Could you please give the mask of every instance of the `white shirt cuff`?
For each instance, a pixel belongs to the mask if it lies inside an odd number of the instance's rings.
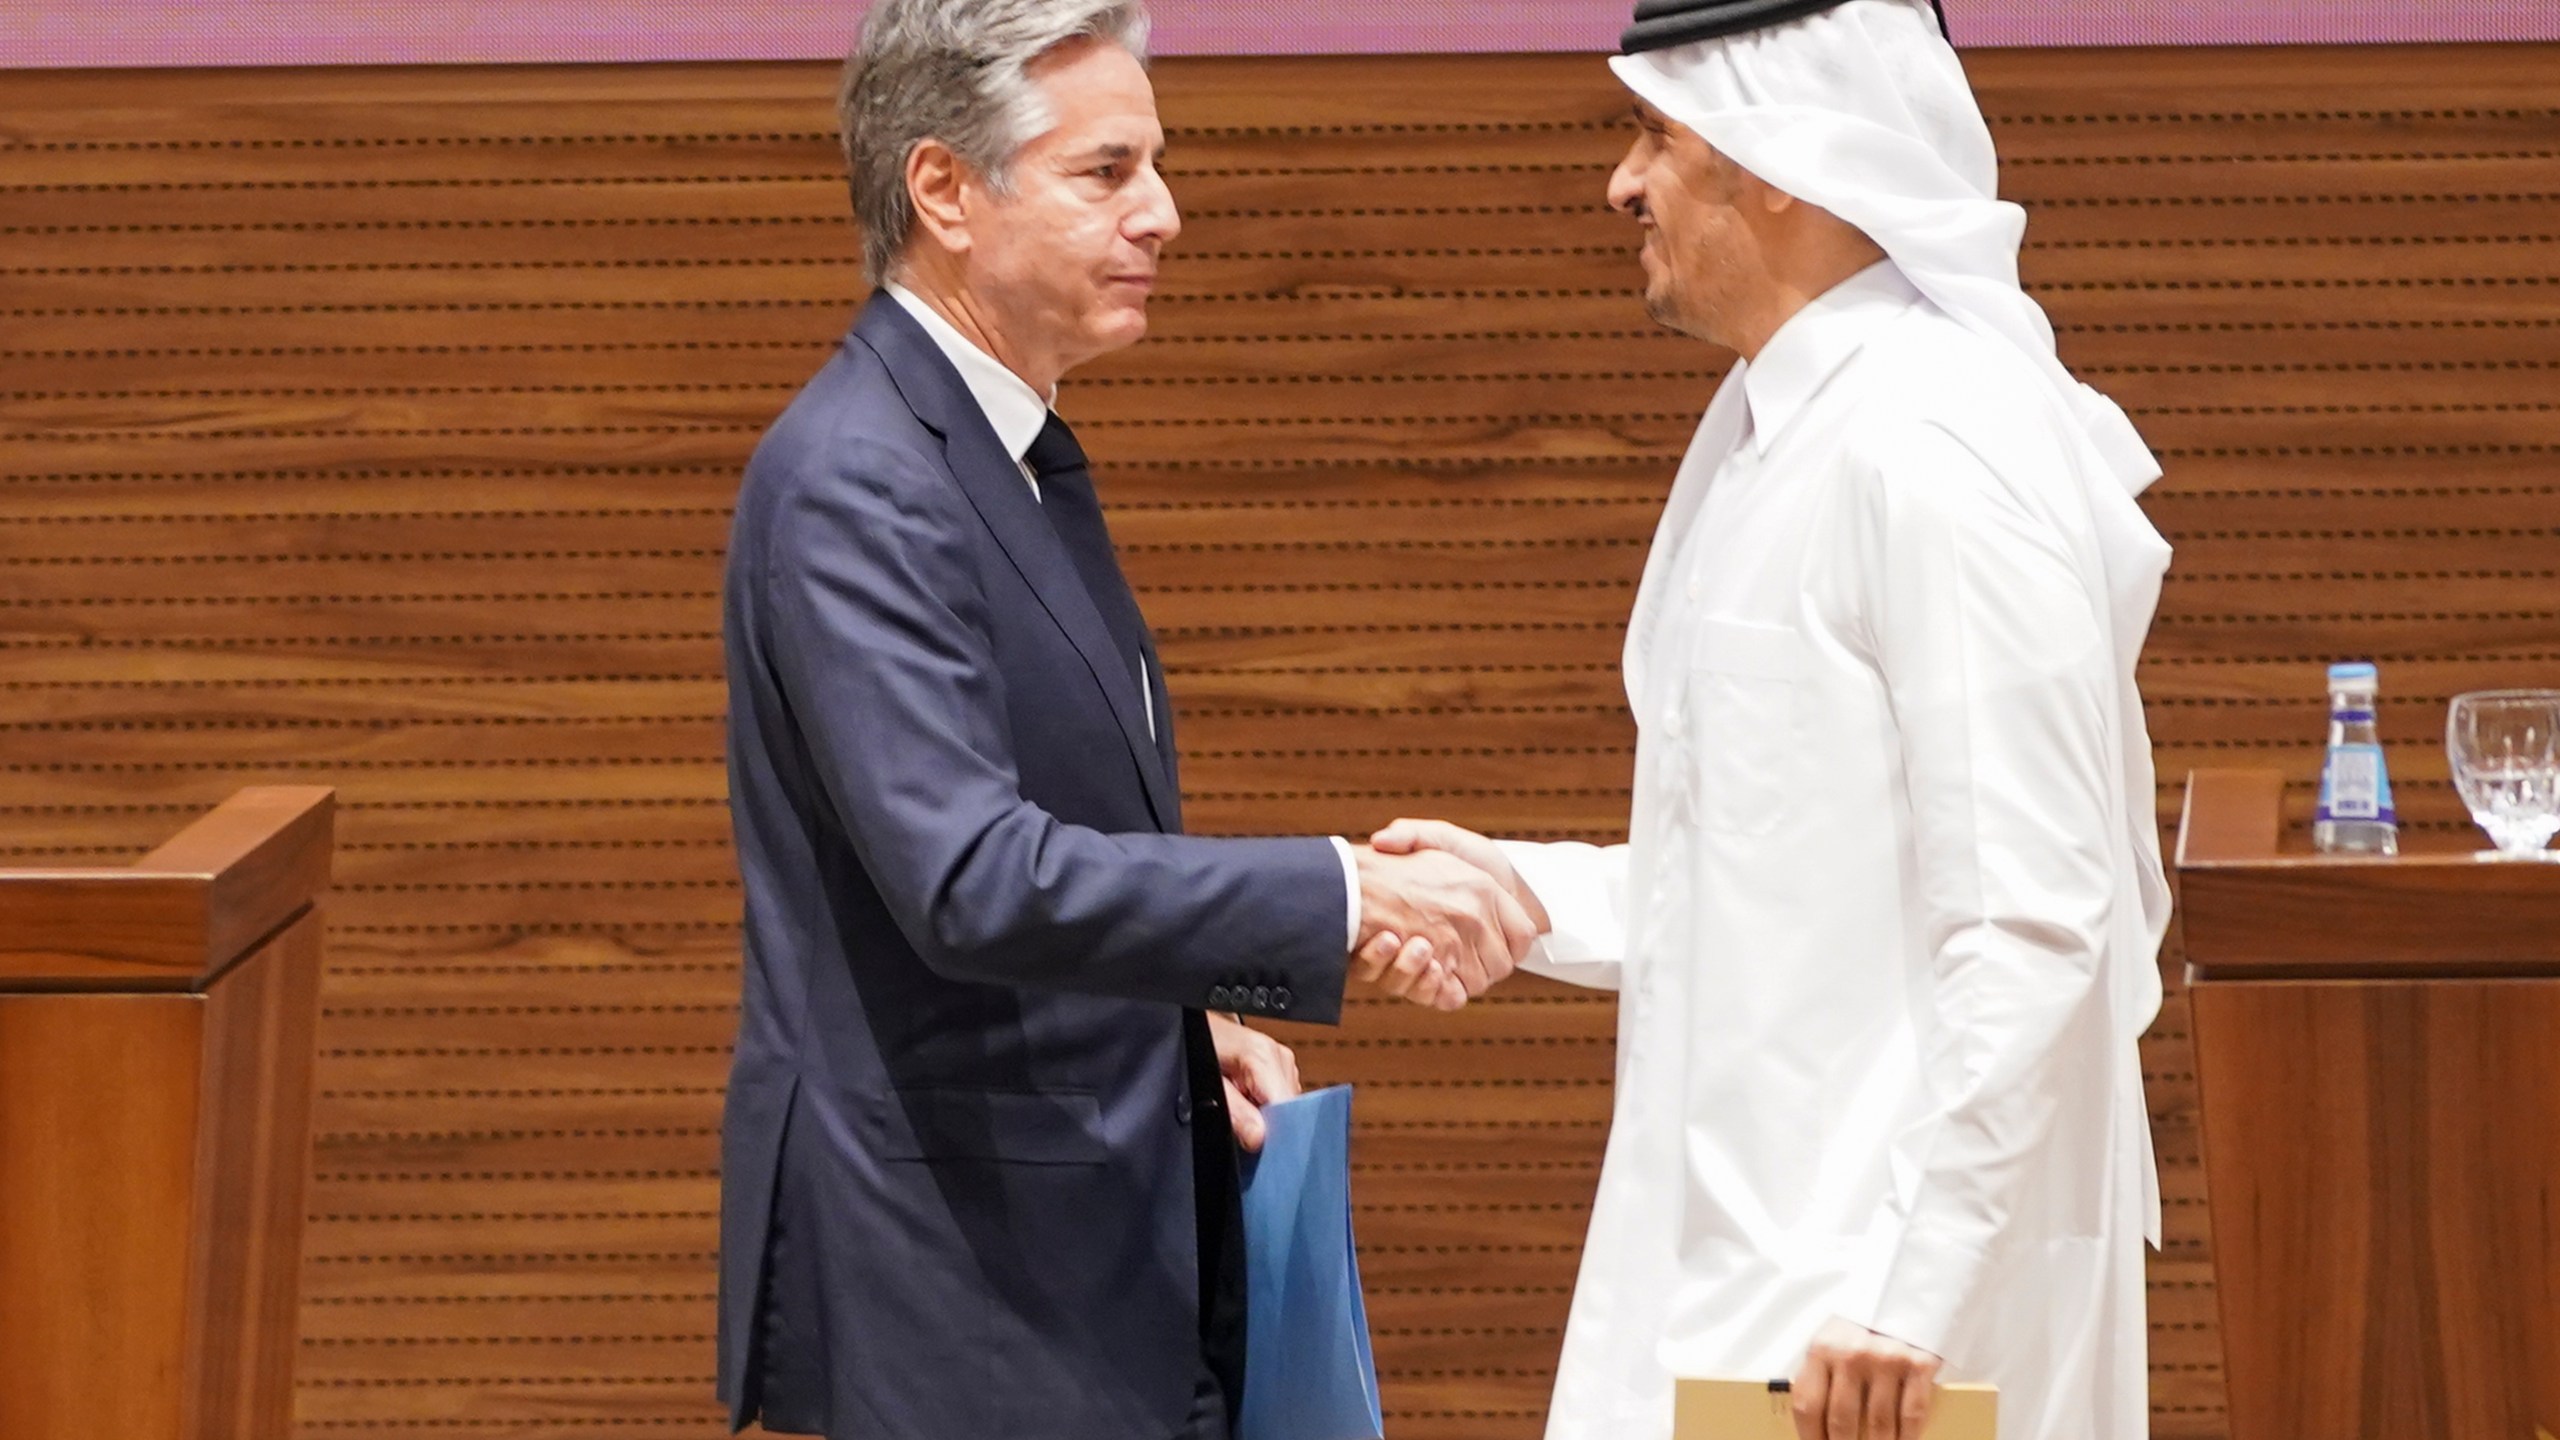
[[[1626,946],[1623,912],[1625,846],[1601,848],[1575,842],[1545,843],[1498,841],[1520,881],[1548,912],[1550,926],[1522,960],[1522,968],[1548,978],[1592,988],[1615,989],[1621,984]]]
[[[1607,850],[1585,844],[1497,841],[1521,882],[1548,912],[1550,926],[1541,943],[1552,960],[1565,963],[1621,960],[1626,946],[1621,907],[1612,882],[1618,879]]]
[[[1339,856],[1344,874],[1348,923],[1347,927],[1346,954],[1357,949],[1362,929],[1363,909],[1356,857],[1352,845],[1342,836],[1329,837]]]

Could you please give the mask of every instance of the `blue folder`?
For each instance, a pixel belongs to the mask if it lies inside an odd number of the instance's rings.
[[[1260,1155],[1248,1158],[1243,1198],[1248,1297],[1246,1373],[1236,1440],[1381,1440],[1382,1412],[1353,1238],[1349,1189],[1350,1088],[1333,1086],[1263,1108],[1267,1136]]]

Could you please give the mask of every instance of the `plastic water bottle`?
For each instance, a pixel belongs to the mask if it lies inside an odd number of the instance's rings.
[[[2377,669],[2371,663],[2341,663],[2329,667],[2330,715],[2326,752],[2313,835],[2315,847],[2322,852],[2390,855],[2397,854],[2397,827],[2390,784],[2376,725]]]

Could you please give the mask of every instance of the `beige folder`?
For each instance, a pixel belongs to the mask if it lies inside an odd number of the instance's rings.
[[[1789,1411],[1790,1395],[1764,1380],[1714,1380],[1682,1379],[1677,1382],[1674,1440],[1798,1440]],[[1996,1440],[1997,1389],[1991,1385],[1953,1384],[1939,1386],[1925,1440]]]

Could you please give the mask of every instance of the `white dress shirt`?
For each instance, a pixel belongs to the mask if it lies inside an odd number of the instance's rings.
[[[1548,1421],[1548,1440],[1669,1440],[1674,1377],[1786,1378],[1824,1321],[1841,1316],[1945,1357],[1946,1378],[1999,1384],[2002,1440],[2137,1440],[2147,1429],[2143,1239],[2158,1215],[2137,1045],[2161,994],[2134,835],[2154,802],[2125,775],[2124,695],[2091,513],[2093,453],[2052,390],[2016,353],[1950,319],[1885,262],[1850,279],[1795,316],[1721,388],[1675,481],[1631,619],[1623,670],[1639,736],[1629,844],[1505,846],[1553,921],[1529,968],[1621,992],[1614,1115]]]
[[[1001,444],[1023,474],[1036,502],[1041,498],[1039,484],[1024,457],[1045,426],[1055,402],[1055,391],[1044,398],[1025,380],[966,337],[923,298],[899,282],[889,280],[882,288],[914,317],[955,368]],[[1347,950],[1357,945],[1363,915],[1356,860],[1348,841],[1331,836],[1344,871],[1349,919]],[[1141,698],[1151,740],[1158,736],[1153,678],[1145,655],[1131,657],[1142,692]]]

